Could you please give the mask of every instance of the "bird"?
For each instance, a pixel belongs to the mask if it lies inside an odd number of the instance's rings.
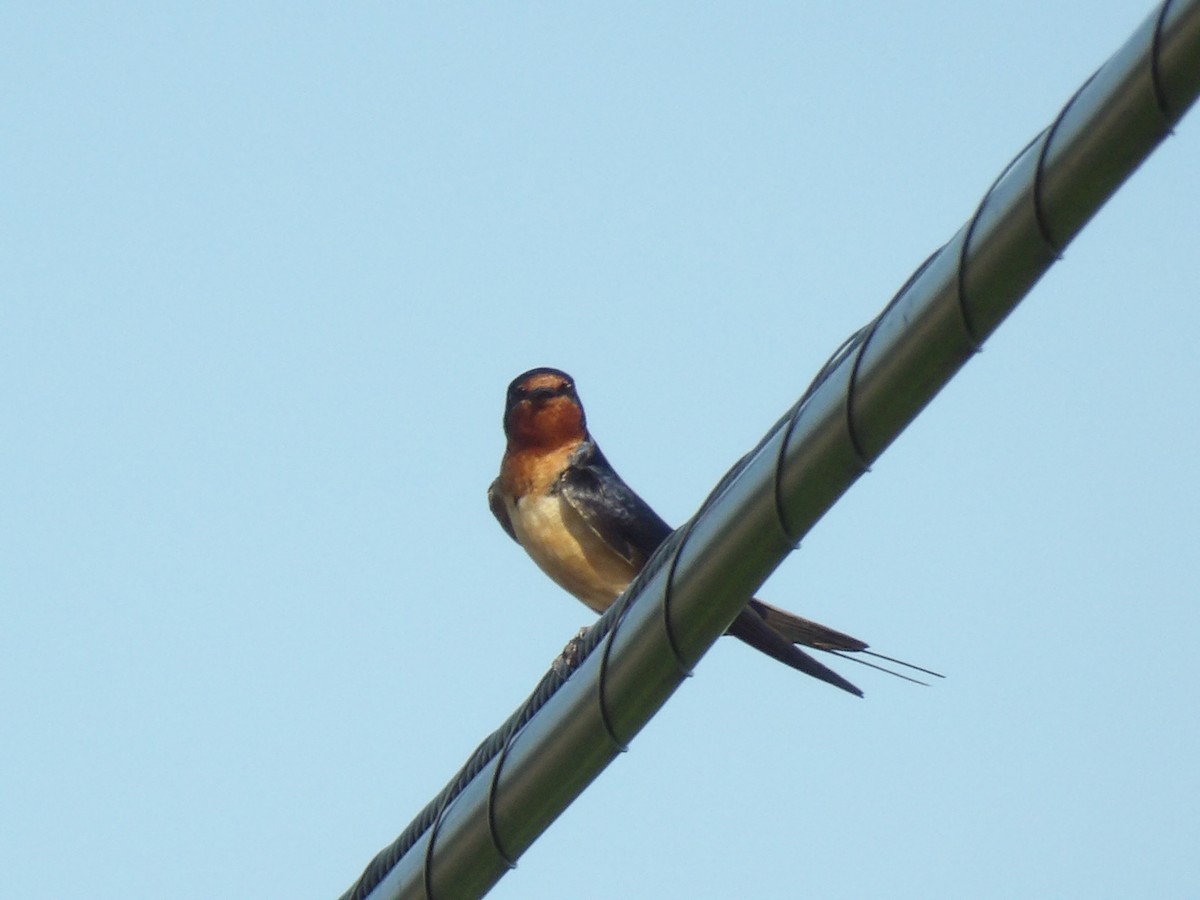
[[[598,614],[607,610],[674,530],[617,474],[592,436],[572,376],[554,367],[537,367],[518,375],[508,386],[503,419],[506,445],[498,475],[487,490],[489,508],[503,529],[553,581]],[[800,649],[798,645],[834,653],[863,653],[939,677],[938,673],[869,651],[867,642],[752,598],[725,632],[795,669],[859,697],[864,694],[857,686]],[[845,657],[911,681],[917,680],[854,657]]]

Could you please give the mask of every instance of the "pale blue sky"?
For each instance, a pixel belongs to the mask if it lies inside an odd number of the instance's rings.
[[[474,747],[516,707],[589,612],[545,579],[494,524],[483,497],[501,453],[500,415],[507,381],[531,365],[555,365],[575,374],[597,438],[621,473],[669,520],[679,523],[794,399],[840,339],[872,316],[924,257],[959,228],[999,170],[1151,10],[1142,0],[901,4],[88,4],[8,3],[0,13],[0,285],[0,397],[8,426],[1,450],[0,891],[6,896],[336,897],[446,782]],[[859,701],[722,640],[656,719],[498,885],[493,897],[1191,897],[1200,891],[1196,585],[1200,242],[1200,133],[1193,115],[1093,222],[1017,313],[768,582],[762,595],[950,676],[923,689],[836,662],[868,695]]]

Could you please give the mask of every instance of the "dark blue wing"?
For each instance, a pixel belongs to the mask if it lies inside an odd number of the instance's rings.
[[[652,510],[615,472],[595,443],[588,439],[576,450],[558,483],[558,488],[564,498],[590,528],[626,560],[639,568],[672,532],[671,527]]]
[[[490,484],[487,493],[489,508],[499,523],[512,540],[519,542],[504,503],[499,477]]]

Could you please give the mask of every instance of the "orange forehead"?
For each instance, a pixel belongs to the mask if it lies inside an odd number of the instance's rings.
[[[543,372],[531,376],[523,380],[519,386],[522,390],[530,391],[541,389],[558,389],[570,383],[569,379],[557,373]]]
[[[517,404],[510,412],[511,421],[523,427],[553,432],[563,430],[580,431],[583,418],[581,407],[571,398],[566,396],[556,396],[540,402],[525,401]]]

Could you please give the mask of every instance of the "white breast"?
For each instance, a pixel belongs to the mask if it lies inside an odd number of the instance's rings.
[[[624,589],[636,573],[632,566],[610,549],[570,506],[557,494],[524,497],[515,503],[507,497],[505,501],[515,535],[530,556],[549,577],[596,612],[604,611]]]

